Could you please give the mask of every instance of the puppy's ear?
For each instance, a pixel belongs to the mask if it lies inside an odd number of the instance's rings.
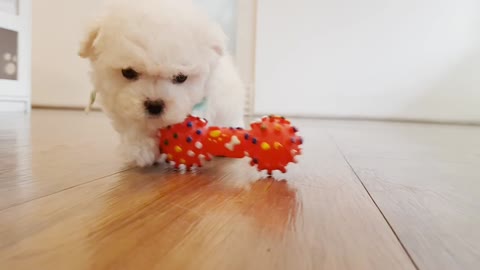
[[[96,58],[95,49],[95,45],[97,42],[99,38],[100,34],[100,22],[96,22],[90,26],[88,30],[86,35],[81,43],[78,55],[83,58],[95,59]]]
[[[212,48],[219,56],[223,56],[224,54],[225,48],[223,46],[219,45],[214,45]]]
[[[228,41],[228,39],[226,35],[223,31],[220,26],[216,26],[212,28],[212,32],[210,33],[211,37],[212,43],[211,47],[215,53],[216,53],[220,56],[224,56],[226,49],[226,44]]]

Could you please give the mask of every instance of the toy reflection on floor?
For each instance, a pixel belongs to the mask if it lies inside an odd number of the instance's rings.
[[[297,135],[298,130],[284,117],[276,116],[263,117],[260,121],[252,123],[250,131],[241,128],[209,127],[207,120],[189,115],[184,122],[166,127],[158,132],[160,151],[164,160],[176,168],[186,170],[202,166],[205,161],[209,161],[215,156],[220,156],[234,158],[250,157],[252,166],[256,166],[259,171],[265,170],[270,176],[275,169],[285,174],[288,163],[295,162],[295,157],[301,154],[300,146],[303,142],[302,138]]]

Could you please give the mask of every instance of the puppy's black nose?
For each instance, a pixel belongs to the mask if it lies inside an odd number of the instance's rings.
[[[152,116],[158,116],[162,114],[165,108],[165,105],[163,101],[161,100],[148,100],[143,103],[148,114]]]

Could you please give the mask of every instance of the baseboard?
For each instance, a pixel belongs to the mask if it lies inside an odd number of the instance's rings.
[[[361,121],[384,122],[411,123],[424,124],[451,125],[474,126],[480,126],[480,121],[455,121],[423,119],[414,119],[392,118],[383,118],[361,117],[349,116],[351,117],[320,116],[291,115],[290,115],[282,115],[288,118],[301,119],[333,120],[346,121]],[[77,111],[83,111],[86,109],[84,107],[76,106],[56,106],[36,105],[32,105],[32,109],[64,110]],[[253,114],[245,113],[245,118],[259,118],[265,116],[265,114]],[[101,109],[99,108],[92,108],[91,111],[101,112]]]
[[[299,115],[288,114],[282,115],[288,118],[303,119],[311,119],[328,120],[351,121],[361,121],[384,122],[411,123],[426,124],[449,125],[475,126],[480,126],[480,121],[465,121],[457,120],[459,121],[447,120],[421,119],[396,118],[368,117],[346,116],[326,116],[318,115],[320,116],[312,115]],[[249,117],[259,118],[265,116],[264,114],[254,114]]]
[[[77,106],[66,106],[48,105],[37,105],[33,104],[32,107],[32,109],[41,109],[56,110],[60,110],[79,111],[84,111],[85,109],[85,107]],[[99,108],[92,108],[89,110],[94,111],[101,111],[101,109]]]

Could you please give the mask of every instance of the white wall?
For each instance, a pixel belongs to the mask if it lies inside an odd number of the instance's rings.
[[[72,1],[56,0],[33,1],[33,79],[33,98],[32,102],[34,105],[70,107],[83,107],[87,105],[89,94],[92,89],[88,75],[88,65],[87,61],[77,56],[78,47],[80,40],[83,36],[87,22],[95,15],[95,11],[101,4],[102,0],[78,0]],[[236,28],[237,0],[193,0],[200,5],[215,19],[219,21],[230,38],[230,50],[235,51],[237,47]]]
[[[480,0],[361,0],[260,0],[258,4],[256,83],[256,112],[260,114],[269,113],[279,113],[288,115],[393,118],[433,120],[480,121]]]
[[[67,106],[82,107],[87,105],[90,91],[92,90],[88,74],[88,63],[77,55],[80,41],[84,33],[86,24],[102,1],[94,0],[78,0],[74,1],[54,0],[34,0],[33,4],[32,45],[32,105],[39,105]]]

